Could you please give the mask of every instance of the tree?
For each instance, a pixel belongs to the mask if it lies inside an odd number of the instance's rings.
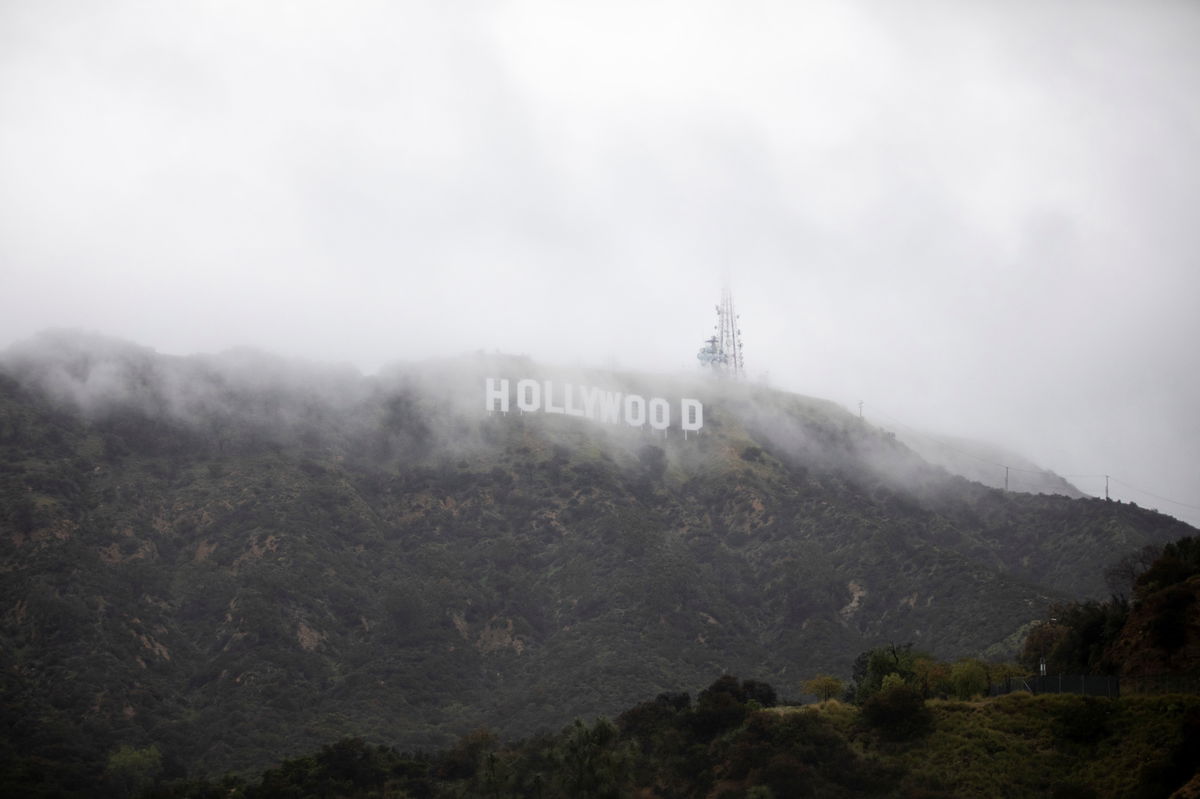
[[[628,775],[628,747],[621,744],[616,726],[606,719],[601,718],[590,728],[578,718],[563,734],[555,752],[555,758],[560,765],[562,795],[582,798],[606,799],[620,796]]]
[[[854,701],[861,704],[880,690],[885,677],[890,674],[897,674],[906,682],[912,681],[915,675],[914,668],[915,661],[919,658],[926,657],[923,653],[913,651],[911,642],[902,645],[890,644],[876,648],[860,654],[856,659],[853,672],[854,686]]]
[[[737,727],[744,721],[748,711],[746,704],[739,698],[742,694],[719,690],[706,690],[700,694],[694,711],[689,718],[690,726],[694,735],[700,740],[707,741],[719,734]]]
[[[1018,664],[1011,662],[998,663],[988,664],[987,669],[990,683],[997,684],[1009,679],[1026,677],[1028,675],[1028,671]]]
[[[1200,573],[1200,537],[1185,537],[1164,546],[1160,557],[1144,572],[1136,578],[1135,592],[1139,600],[1146,598],[1155,592],[1186,581],[1192,576]]]
[[[448,780],[469,779],[474,777],[486,755],[499,748],[499,739],[487,728],[480,728],[463,735],[451,749],[443,754],[436,770],[437,776]]]
[[[765,682],[750,679],[742,681],[742,691],[747,702],[753,701],[758,703],[759,707],[764,708],[774,707],[777,702],[776,692],[772,686]]]
[[[118,796],[132,797],[151,787],[162,771],[162,757],[157,747],[153,745],[140,749],[127,745],[123,745],[110,755],[104,772],[105,780],[111,785]]]
[[[1132,595],[1139,577],[1150,568],[1162,553],[1162,548],[1153,544],[1145,546],[1138,550],[1126,555],[1104,570],[1105,582],[1113,596],[1126,598]]]
[[[1082,603],[1074,602],[1051,608],[1052,618],[1030,630],[1018,662],[1032,671],[1037,671],[1043,657],[1049,674],[1114,674],[1118,666],[1109,658],[1109,649],[1119,636],[1129,613],[1129,601],[1115,596],[1111,601],[1103,603],[1092,601]]]
[[[1069,630],[1063,625],[1058,624],[1056,620],[1052,620],[1035,624],[1027,635],[1021,653],[1018,657],[1018,662],[1030,671],[1037,673],[1043,660],[1049,664],[1051,655],[1057,648],[1060,642],[1067,637]],[[1056,669],[1053,673],[1062,673]]]
[[[816,695],[824,702],[841,693],[843,686],[843,682],[835,677],[825,674],[819,674],[802,685],[805,693]]]
[[[958,661],[951,667],[950,680],[957,698],[964,701],[987,692],[989,684],[988,673],[983,663],[975,659],[968,658]]]
[[[952,689],[950,678],[950,667],[946,664],[929,657],[922,656],[913,660],[913,684],[921,693],[924,698],[937,697],[944,697],[950,693]]]
[[[884,738],[890,740],[906,740],[924,734],[932,726],[932,715],[925,706],[924,700],[917,689],[905,683],[899,675],[893,674],[885,678],[880,690],[862,704],[862,717],[866,724],[873,728]]]
[[[774,706],[776,699],[776,692],[768,683],[752,680],[739,681],[735,676],[724,674],[699,694],[695,710],[688,719],[693,732],[701,740],[708,740],[720,733],[734,728],[741,724],[751,709]]]

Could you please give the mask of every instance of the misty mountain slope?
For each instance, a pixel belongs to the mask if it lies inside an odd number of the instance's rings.
[[[952,473],[994,488],[1007,488],[1014,492],[1059,494],[1074,498],[1087,496],[1064,478],[1054,472],[1044,469],[1021,455],[991,444],[957,437],[935,436],[915,430],[902,430],[896,434],[903,443],[929,462],[943,467]],[[1004,465],[1010,467],[1007,473]]]
[[[880,641],[911,641],[946,658],[1002,646],[1053,599],[1104,594],[1096,574],[1125,552],[1195,532],[1171,518],[1118,503],[1002,493],[945,473],[887,435],[827,402],[754,387],[659,376],[546,370],[524,359],[481,356],[391,369],[375,377],[248,352],[175,359],[121,342],[58,332],[4,353],[0,375],[0,657],[9,750],[25,753],[65,749],[100,759],[118,743],[157,743],[169,759],[211,772],[254,767],[350,733],[404,746],[445,744],[469,728],[485,724],[513,736],[616,710],[662,690],[696,689],[726,671],[767,679],[788,697],[815,671],[847,672],[855,654]],[[564,416],[485,412],[482,381],[488,377],[544,377],[668,397],[695,396],[704,401],[705,426],[686,440]]]

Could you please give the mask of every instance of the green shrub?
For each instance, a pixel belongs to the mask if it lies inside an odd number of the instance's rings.
[[[988,688],[988,675],[986,667],[979,661],[972,659],[967,659],[955,663],[951,669],[950,681],[957,698],[964,701],[987,692]]]
[[[1074,701],[1055,708],[1052,729],[1057,739],[1082,744],[1095,743],[1110,734],[1111,699],[1083,696]]]
[[[919,691],[906,684],[887,680],[881,690],[863,704],[862,719],[883,738],[889,740],[907,740],[927,733],[932,725],[932,718]]]

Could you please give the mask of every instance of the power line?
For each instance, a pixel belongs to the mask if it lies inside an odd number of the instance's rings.
[[[1114,477],[1111,480],[1128,488],[1142,493],[1159,500],[1195,510],[1200,510],[1200,506],[1194,505],[1158,495],[1145,489],[1138,487]]]
[[[973,453],[957,448],[934,436],[918,430],[883,412],[875,411],[878,415],[887,419],[905,429],[913,435],[933,442],[953,452],[1005,470],[1005,482],[1007,487],[1009,471],[1046,476],[1053,475],[1066,479],[1098,479],[1102,477],[1106,479],[1106,499],[1108,494],[1108,480],[1158,500],[1194,510],[1200,511],[1200,505],[1192,504],[1160,495],[1109,475],[1100,473],[1082,474],[1058,474],[1049,470],[1024,469],[993,461]],[[862,401],[859,402],[860,418],[862,418]]]
[[[1030,474],[1045,475],[1051,472],[1046,469],[1029,469],[1017,467],[1012,467],[1006,464],[990,460],[971,452],[956,448],[940,438],[918,430],[882,412],[876,411],[879,415],[908,430],[913,435],[934,442],[948,450],[998,468]]]

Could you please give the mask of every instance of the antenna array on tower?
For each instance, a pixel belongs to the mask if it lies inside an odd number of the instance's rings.
[[[718,323],[714,328],[715,334],[707,340],[697,355],[702,366],[710,368],[719,373],[737,379],[744,375],[744,363],[739,317],[735,312],[731,289],[727,286],[723,289],[721,302],[716,308]]]

